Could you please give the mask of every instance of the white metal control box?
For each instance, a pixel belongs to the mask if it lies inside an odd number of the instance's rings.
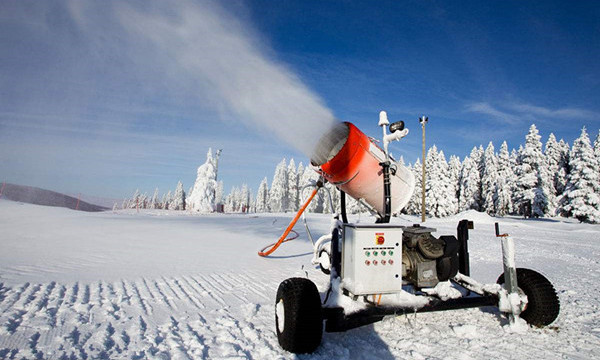
[[[367,295],[399,292],[402,288],[402,242],[403,226],[395,225],[375,224],[369,225],[345,224],[343,230],[342,247],[342,283],[344,288],[354,295]]]

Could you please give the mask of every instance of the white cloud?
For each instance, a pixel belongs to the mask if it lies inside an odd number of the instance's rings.
[[[486,102],[469,103],[465,109],[468,112],[472,112],[487,115],[501,121],[511,124],[517,123],[519,119],[515,114],[507,113],[509,112],[502,111]]]
[[[558,119],[562,120],[577,119],[590,119],[592,120],[600,118],[600,114],[589,110],[577,108],[562,108],[552,109],[540,106],[524,103],[505,103],[500,106],[491,104],[487,102],[476,102],[466,104],[465,111],[487,115],[495,119],[511,124],[516,124],[520,122],[526,122],[550,120]]]
[[[597,118],[599,114],[585,109],[573,108],[565,108],[551,109],[544,107],[534,105],[530,104],[510,104],[509,107],[515,111],[520,113],[529,114],[536,116],[552,118],[564,119],[573,118],[581,119],[592,118]]]

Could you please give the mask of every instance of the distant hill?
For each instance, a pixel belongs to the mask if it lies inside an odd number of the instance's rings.
[[[6,199],[21,202],[47,206],[62,207],[90,212],[97,212],[107,210],[108,208],[88,203],[89,202],[79,201],[79,205],[77,206],[78,200],[77,198],[56,192],[35,187],[25,186],[6,183],[3,190],[0,199]],[[0,188],[3,186],[0,183]]]

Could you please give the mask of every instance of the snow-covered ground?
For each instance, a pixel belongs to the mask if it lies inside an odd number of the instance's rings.
[[[272,259],[259,258],[255,252],[277,238],[290,220],[292,214],[226,215],[195,216],[182,212],[146,211],[87,213],[0,200],[0,358],[88,359],[97,358],[161,359],[234,358],[270,359],[295,357],[279,348],[274,328],[274,299],[278,284],[287,277],[308,275],[324,291],[328,278],[310,265],[310,245],[301,226],[297,226],[301,238],[281,246]],[[553,326],[543,329],[530,329],[523,333],[511,331],[505,318],[492,308],[463,310],[388,318],[382,322],[343,333],[324,334],[323,343],[316,353],[298,358],[334,359],[393,358],[471,359],[507,358],[524,359],[593,358],[600,356],[600,227],[561,220],[494,219],[482,214],[470,212],[452,218],[428,220],[426,225],[438,228],[438,235],[455,233],[456,222],[465,217],[475,221],[470,244],[472,276],[480,281],[494,282],[502,270],[500,242],[494,237],[494,221],[500,221],[502,231],[510,233],[516,239],[517,265],[535,269],[546,275],[555,285],[561,302],[561,313]],[[308,215],[313,234],[325,233],[329,226],[329,216]],[[404,217],[393,221],[407,225],[419,220],[414,217]]]

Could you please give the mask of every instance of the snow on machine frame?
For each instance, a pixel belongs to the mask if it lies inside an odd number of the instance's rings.
[[[389,125],[386,113],[381,111],[379,123],[383,131],[383,149],[351,123],[339,123],[321,138],[311,159],[312,165],[318,167],[323,179],[317,183],[311,195],[279,241],[268,253],[259,253],[265,257],[281,244],[305,208],[326,180],[335,185],[341,192],[341,220],[336,214],[330,234],[322,236],[314,245],[313,262],[330,276],[329,287],[322,300],[316,285],[307,278],[290,278],[283,281],[278,288],[275,305],[275,324],[279,343],[282,348],[293,353],[310,353],[315,351],[322,341],[323,321],[327,332],[341,332],[382,320],[385,316],[490,306],[498,307],[501,312],[508,314],[510,323],[526,323],[539,327],[549,325],[558,317],[560,305],[554,287],[544,276],[532,270],[515,267],[514,244],[510,236],[501,233],[496,223],[496,235],[502,242],[504,272],[495,284],[481,284],[470,277],[468,245],[469,229],[473,229],[473,221],[461,220],[457,227],[457,236],[432,236],[436,229],[414,225],[409,227],[389,224],[392,211],[399,212],[407,203],[414,189],[414,178],[410,171],[393,160],[388,153],[388,144],[409,134],[402,121]],[[374,224],[353,224],[348,222],[345,209],[345,193],[370,207],[379,220]]]

